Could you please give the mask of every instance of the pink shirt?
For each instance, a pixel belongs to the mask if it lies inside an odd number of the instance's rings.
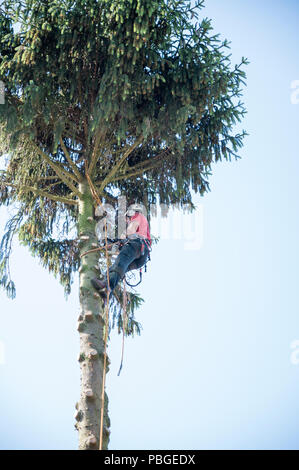
[[[151,243],[151,239],[148,221],[144,215],[140,213],[136,213],[131,219],[131,221],[136,220],[138,223],[139,224],[137,229],[136,232],[138,234],[145,238],[150,240]]]

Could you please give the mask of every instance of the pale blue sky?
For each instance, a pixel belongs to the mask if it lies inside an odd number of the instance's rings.
[[[211,192],[203,198],[197,198],[203,222],[203,243],[199,250],[185,250],[183,241],[163,240],[153,249],[152,260],[140,290],[146,302],[136,315],[143,326],[142,336],[126,342],[124,366],[121,375],[117,378],[121,349],[121,337],[114,335],[108,351],[112,362],[107,379],[112,427],[110,449],[299,449],[298,413],[299,365],[291,362],[291,342],[299,339],[298,303],[299,227],[298,223],[299,189],[298,137],[299,105],[291,104],[291,82],[299,79],[298,34],[299,7],[297,1],[267,0],[207,0],[202,15],[212,18],[215,31],[231,41],[234,63],[245,55],[251,62],[247,68],[248,86],[243,96],[249,113],[241,125],[249,132],[239,162],[218,163],[211,178]],[[67,302],[64,298],[62,288],[24,249],[16,245],[11,269],[17,284],[17,299],[12,301],[0,296],[0,340],[4,346],[4,362],[0,367],[0,449],[76,449],[77,435],[74,429],[74,406],[79,396],[78,338],[76,323],[79,308],[76,289]],[[5,209],[0,212],[1,229],[5,219]]]

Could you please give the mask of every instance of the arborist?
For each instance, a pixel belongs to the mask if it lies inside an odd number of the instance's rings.
[[[127,227],[126,232],[120,237],[125,241],[120,246],[120,252],[114,263],[109,269],[109,284],[107,277],[107,272],[104,280],[93,278],[91,282],[94,288],[104,295],[109,286],[111,292],[114,290],[119,281],[124,278],[126,272],[140,268],[148,261],[151,244],[151,240],[149,224],[146,218],[142,213],[142,206],[134,203],[126,213],[126,217]]]

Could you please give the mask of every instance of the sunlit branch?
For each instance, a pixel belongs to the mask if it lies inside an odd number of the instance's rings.
[[[68,151],[69,150],[67,150],[62,138],[60,136],[60,144],[63,151],[71,168],[78,179],[80,181],[81,181],[82,177],[76,165],[72,160]]]
[[[143,174],[145,172],[154,169],[160,165],[161,165],[161,159],[163,155],[165,159],[165,160],[170,158],[174,156],[174,155],[173,151],[172,153],[168,147],[167,149],[166,149],[155,157],[149,160],[139,163],[132,167],[131,166],[131,171],[128,171],[112,179],[111,182],[113,182],[129,178],[135,176],[139,176]]]
[[[60,167],[57,163],[52,161],[50,157],[44,152],[35,144],[31,141],[31,142],[34,146],[34,147],[37,151],[42,157],[51,167],[55,172],[68,187],[73,192],[79,197],[82,195],[79,191],[70,180],[70,178],[75,179],[75,181],[78,181],[74,177],[74,176],[70,174]]]
[[[133,151],[138,145],[140,145],[143,140],[143,136],[139,136],[141,137],[137,138],[133,145],[128,148],[123,154],[119,161],[114,165],[110,172],[104,179],[99,188],[99,192],[102,193],[107,184],[110,182],[117,172],[121,166],[125,161],[127,158]]]
[[[70,199],[62,196],[57,196],[49,193],[46,191],[36,188],[22,185],[20,188],[18,185],[8,182],[3,182],[2,180],[1,184],[5,186],[11,187],[14,189],[18,190],[20,193],[25,192],[31,192],[39,196],[45,197],[56,202],[59,202],[71,205],[77,205],[79,201]]]

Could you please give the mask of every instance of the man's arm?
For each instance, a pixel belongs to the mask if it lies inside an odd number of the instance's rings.
[[[139,223],[137,220],[134,220],[130,222],[126,230],[126,231],[121,234],[120,239],[124,239],[128,236],[136,233],[137,229],[138,229]]]
[[[139,222],[136,220],[134,220],[130,222],[127,229],[127,236],[132,235],[136,233],[139,226]]]

